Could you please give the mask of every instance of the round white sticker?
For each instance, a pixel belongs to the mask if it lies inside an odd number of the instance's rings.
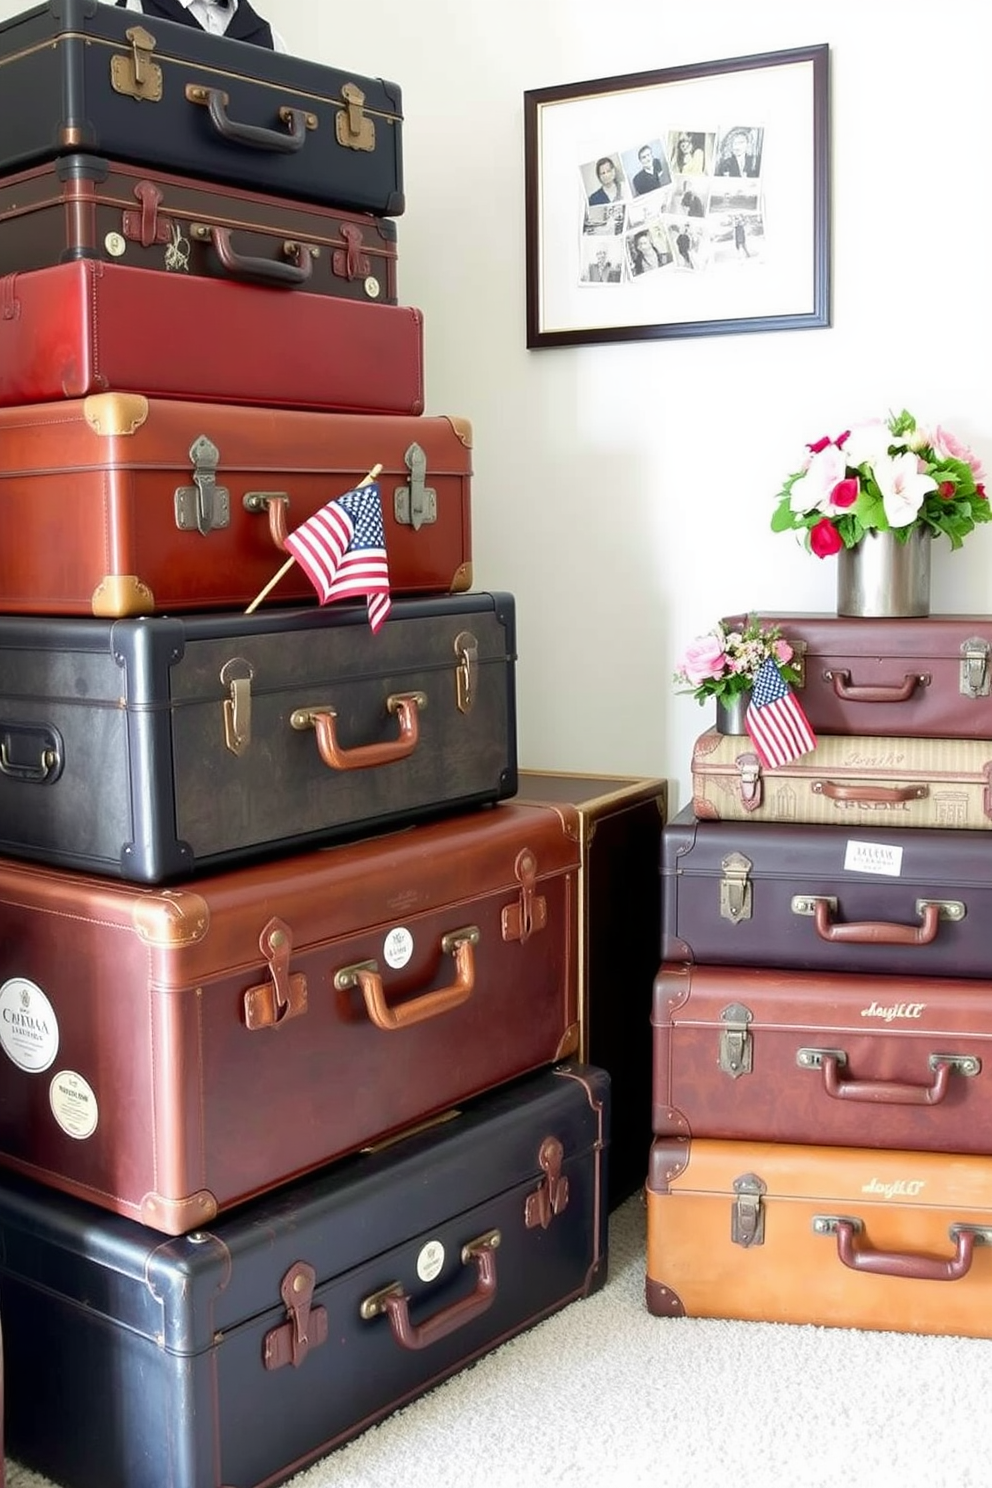
[[[71,1137],[82,1140],[92,1135],[98,1125],[98,1108],[95,1095],[90,1085],[80,1074],[70,1070],[63,1070],[56,1074],[51,1081],[49,1095],[51,1109],[59,1126]]]
[[[418,1255],[416,1268],[419,1279],[425,1282],[431,1281],[438,1275],[442,1268],[445,1254],[443,1244],[436,1240],[431,1240],[424,1245]]]
[[[48,998],[36,984],[25,978],[15,977],[6,981],[0,989],[0,1045],[13,1063],[25,1072],[41,1072],[49,1068],[57,1055],[59,1044],[59,1029],[53,1008]]]
[[[404,927],[395,927],[387,933],[383,947],[383,956],[388,965],[395,970],[408,964],[413,951],[413,938],[410,932]]]

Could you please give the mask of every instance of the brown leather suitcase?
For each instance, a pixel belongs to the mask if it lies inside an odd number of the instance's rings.
[[[686,807],[665,825],[662,844],[662,959],[726,965],[774,966],[905,975],[992,978],[992,879],[989,874],[989,840],[984,832],[955,829],[886,829],[885,819],[853,831],[840,824],[815,825],[786,822],[700,820]]]
[[[655,981],[653,1018],[653,1128],[660,1135],[881,1147],[992,1155],[992,980],[823,973],[736,966],[720,967],[664,962]]]
[[[220,608],[245,609],[285,564],[284,536],[380,465],[379,483],[391,588],[397,593],[444,593],[471,588],[471,427],[466,420],[446,417],[326,413],[104,393],[78,399],[0,408],[0,519],[18,540],[0,545],[0,610],[16,614],[123,616]],[[316,600],[314,587],[295,562],[265,599],[267,605]]]
[[[416,308],[364,303],[299,292],[289,295],[259,286],[176,275],[153,275],[119,264],[80,260],[0,278],[0,405],[35,403],[112,391],[194,400],[342,413],[418,415],[423,412],[423,317]]]
[[[651,1052],[648,1032],[661,917],[654,879],[667,807],[667,781],[660,779],[521,770],[517,800],[573,804],[579,813],[581,852],[579,883],[581,911],[577,919],[582,1058],[607,1069],[613,1078],[609,1188],[611,1209],[643,1186],[651,1137]]]
[[[992,1338],[992,1158],[824,1146],[658,1138],[652,1149],[647,1192],[647,1308],[660,1317],[709,1317]]]
[[[992,615],[934,615],[927,618],[869,620],[822,614],[797,615],[768,613],[759,616],[759,624],[777,625],[796,653],[794,662],[801,674],[795,690],[814,732],[838,734],[956,738],[992,738]],[[723,621],[732,627],[745,618],[738,616]]]
[[[725,735],[712,728],[697,738],[692,754],[692,808],[697,817],[713,820],[839,823],[849,828],[967,828],[992,829],[992,739],[947,739],[819,734],[816,749],[786,765],[768,768],[761,765],[748,735]]]
[[[0,275],[27,271],[82,258],[159,271],[172,277],[206,277],[384,304],[397,303],[397,229],[393,220],[270,195],[87,154],[70,154],[30,169],[0,176]],[[268,347],[257,346],[255,356],[266,356]]]
[[[575,810],[507,803],[399,832],[193,880],[186,886],[159,890],[0,859],[0,1039],[8,1065],[0,1090],[0,1164],[172,1235],[200,1228],[222,1211],[515,1077],[567,1057],[578,1049],[577,969],[574,948],[579,852]]]

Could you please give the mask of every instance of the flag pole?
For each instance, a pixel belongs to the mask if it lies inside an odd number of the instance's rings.
[[[246,615],[252,613],[289,570],[296,559],[291,555],[248,606],[245,611]],[[381,471],[382,465],[380,463],[373,466],[366,476],[351,489],[358,489],[372,483]]]

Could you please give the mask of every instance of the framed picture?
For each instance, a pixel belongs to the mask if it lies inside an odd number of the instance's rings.
[[[811,328],[829,326],[828,48],[826,44],[524,92],[527,347],[535,348],[654,338]]]

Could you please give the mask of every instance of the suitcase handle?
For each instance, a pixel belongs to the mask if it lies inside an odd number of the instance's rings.
[[[230,230],[217,224],[191,223],[190,236],[201,242],[211,242],[222,266],[232,277],[250,279],[278,285],[297,286],[311,280],[313,263],[318,251],[317,246],[294,240],[286,240],[283,244],[283,253],[295,258],[296,262],[283,262],[262,257],[239,254],[232,246]]]
[[[928,945],[936,939],[941,915],[941,905],[936,901],[926,901],[920,905],[921,923],[916,926],[880,921],[869,921],[837,923],[830,920],[832,901],[828,898],[818,897],[812,900],[815,929],[819,937],[827,942],[892,945]],[[796,901],[792,908],[796,912]]]
[[[461,1255],[462,1265],[474,1264],[477,1274],[476,1287],[470,1295],[440,1310],[433,1316],[416,1325],[412,1325],[409,1314],[410,1297],[400,1283],[395,1283],[364,1299],[360,1307],[360,1316],[367,1322],[383,1312],[387,1315],[394,1339],[402,1347],[409,1350],[418,1350],[441,1339],[472,1321],[488,1310],[496,1298],[497,1280],[494,1252],[501,1239],[499,1230],[493,1230],[462,1247]]]
[[[835,1099],[889,1104],[934,1106],[943,1102],[948,1093],[951,1075],[955,1069],[955,1061],[948,1059],[932,1059],[933,1079],[930,1085],[916,1085],[892,1081],[844,1081],[839,1078],[839,1071],[846,1063],[846,1053],[822,1050],[817,1061],[804,1062],[805,1067],[821,1069],[824,1089],[827,1095]]]
[[[395,741],[359,746],[346,750],[341,748],[336,735],[336,712],[331,708],[306,708],[294,710],[290,718],[291,726],[298,731],[313,727],[316,733],[318,750],[323,761],[330,769],[351,770],[382,766],[405,758],[415,750],[419,741],[419,710],[427,706],[426,693],[391,694],[386,700],[387,711],[398,715],[399,735]]]
[[[838,1257],[845,1266],[857,1271],[916,1280],[955,1281],[965,1276],[970,1269],[976,1244],[989,1242],[992,1232],[968,1225],[953,1225],[950,1230],[950,1237],[955,1244],[955,1255],[948,1259],[936,1256],[876,1250],[856,1242],[856,1237],[863,1227],[861,1220],[837,1216],[815,1215],[812,1221],[813,1232],[824,1235],[836,1234]]]
[[[899,787],[886,787],[874,785],[857,786],[840,784],[832,781],[813,780],[810,787],[813,793],[825,796],[829,799],[843,802],[873,804],[893,804],[926,798],[929,793],[929,785],[911,785]]]
[[[290,130],[288,134],[277,130],[233,121],[227,113],[229,98],[223,90],[187,83],[184,96],[192,103],[207,107],[211,122],[219,135],[226,140],[256,148],[282,153],[297,153],[305,142],[307,130],[317,128],[317,118],[314,114],[287,106],[279,106],[278,113],[279,121]]]
[[[375,960],[340,969],[334,977],[334,988],[340,992],[357,985],[362,994],[370,1021],[382,1031],[394,1031],[449,1012],[466,1001],[475,988],[474,947],[479,942],[480,932],[477,926],[468,926],[442,936],[441,947],[442,953],[454,956],[457,979],[448,987],[435,990],[390,1008],[386,1001],[382,980]]]
[[[846,701],[874,703],[895,703],[908,701],[917,687],[929,686],[930,680],[929,674],[905,674],[902,684],[887,685],[851,685],[851,672],[844,670],[836,671],[828,670],[823,673],[825,679],[832,682],[835,695],[840,699]]]

